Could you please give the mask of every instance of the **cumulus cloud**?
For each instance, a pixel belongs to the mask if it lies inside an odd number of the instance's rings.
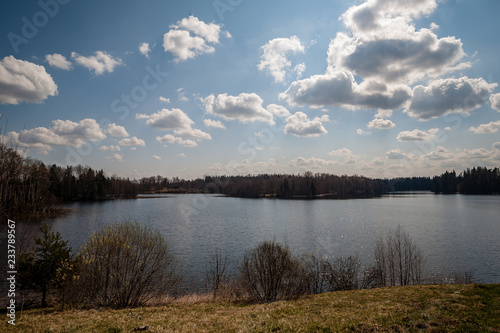
[[[140,53],[144,55],[145,57],[149,58],[149,54],[151,51],[151,49],[149,43],[144,42],[139,45],[139,49]]]
[[[119,162],[123,162],[124,160],[123,155],[116,153],[110,156],[107,156],[107,159],[112,160]]]
[[[386,155],[387,159],[392,160],[406,159],[407,158],[407,154],[400,149],[395,149],[397,150],[391,150],[386,153]]]
[[[325,75],[315,75],[308,78],[293,82],[287,90],[278,96],[292,106],[298,105],[302,106],[306,105],[313,108],[319,108],[328,106],[335,107],[342,107],[351,109],[366,108],[391,109],[391,110],[401,108],[411,97],[411,89],[404,85],[399,85],[387,86],[383,84],[376,84],[373,82],[363,82],[359,85],[355,80],[353,74],[350,72],[329,67]]]
[[[469,130],[470,131],[474,133],[479,134],[495,133],[499,131],[500,131],[500,121],[494,121],[496,122],[491,122],[487,124],[482,124],[477,127],[470,127]]]
[[[423,29],[416,32],[408,32],[398,38],[390,38],[365,41],[340,32],[330,45],[328,52],[328,61],[330,65],[349,70],[366,79],[370,78],[386,82],[414,82],[427,76],[437,76],[453,70],[452,66],[465,56],[461,41],[453,37],[438,38],[431,30]],[[464,68],[470,65],[465,63],[458,68]]]
[[[136,119],[147,119],[146,124],[156,129],[163,130],[173,130],[173,132],[176,136],[169,134],[162,137],[157,137],[157,140],[163,143],[177,143],[189,147],[197,146],[196,141],[211,140],[212,138],[209,134],[198,129],[191,128],[195,121],[191,120],[188,115],[179,109],[173,108],[171,110],[163,109],[151,115],[141,114],[136,114]]]
[[[453,152],[450,151],[444,147],[440,146],[437,146],[435,150],[429,153],[425,154],[425,158],[432,161],[438,161],[447,160],[453,157],[454,156]]]
[[[290,161],[289,164],[294,167],[306,167],[314,169],[314,168],[322,166],[334,166],[339,164],[339,162],[337,161],[326,160],[324,159],[314,157],[306,158],[300,156]]]
[[[225,129],[227,128],[222,123],[221,121],[217,121],[210,119],[204,119],[204,121],[203,121],[206,127],[214,128]]]
[[[266,122],[270,124],[274,124],[273,118],[273,114],[262,107],[263,101],[256,93],[242,93],[237,96],[232,96],[225,93],[217,95],[217,99],[213,94],[204,99],[204,103],[207,113],[219,116],[226,120],[237,120],[243,123],[258,121]]]
[[[128,137],[129,135],[125,128],[122,126],[114,124],[116,123],[111,123],[110,125],[109,123],[107,130],[106,129],[106,134],[108,134],[114,137]]]
[[[160,96],[159,99],[159,101],[166,103],[170,103],[171,102],[170,98],[166,98],[162,96]]]
[[[316,117],[314,119],[310,120],[305,113],[301,112],[297,112],[286,119],[287,125],[286,123],[284,130],[285,133],[292,134],[298,137],[304,137],[308,138],[317,137],[323,134],[329,133],[324,127],[322,123],[330,120],[326,114],[320,118]]]
[[[211,140],[212,138],[209,134],[198,129],[194,129],[190,127],[189,128],[185,128],[179,129],[173,131],[176,135],[182,138],[190,138],[198,140],[196,141],[207,140]]]
[[[353,153],[350,149],[346,148],[340,148],[342,149],[335,150],[328,153],[328,155],[334,156],[337,157],[341,157],[344,159],[344,163],[347,164],[354,164],[358,159],[359,161],[360,156]]]
[[[144,147],[145,145],[145,141],[136,137],[131,137],[129,138],[125,138],[119,141],[118,144],[123,146],[127,146],[134,147],[140,146]]]
[[[156,160],[161,160],[162,159],[161,156],[155,155],[153,155],[152,158]]]
[[[184,138],[174,136],[170,134],[167,134],[163,136],[158,136],[157,135],[156,140],[164,144],[169,143],[176,143],[181,145],[185,147],[190,147],[188,148],[196,147],[197,145],[196,141],[195,141],[191,139],[182,139]]]
[[[112,73],[116,67],[124,64],[121,59],[113,57],[107,53],[102,51],[96,51],[95,55],[87,57],[82,56],[75,52],[72,52],[71,56],[76,63],[92,71],[93,70],[96,75],[100,75],[105,72]]]
[[[214,23],[206,23],[193,16],[189,16],[188,18],[184,18],[177,23],[177,25],[172,25],[171,28],[178,29],[185,29],[192,32],[197,35],[203,38],[208,42],[213,43],[219,43],[219,36],[221,32],[221,26]]]
[[[66,57],[60,54],[55,53],[53,54],[49,54],[45,56],[46,61],[48,62],[50,66],[65,70],[69,70],[72,69],[72,63],[66,59]]]
[[[121,151],[121,150],[120,146],[116,145],[117,146],[113,145],[109,145],[111,146],[101,146],[99,149],[99,150],[104,151]]]
[[[181,110],[176,108],[172,108],[171,110],[167,109],[163,109],[157,112],[150,115],[144,114],[136,114],[136,119],[147,119],[146,124],[156,129],[165,130],[171,130],[185,128],[190,128],[194,123],[189,117],[188,115]]]
[[[94,142],[107,138],[104,132],[100,127],[98,123],[93,119],[84,119],[78,122],[74,122],[69,120],[56,120],[52,121],[53,126],[49,128],[43,127],[39,127],[28,130],[23,130],[19,132],[10,132],[8,136],[13,142],[23,148],[35,149],[45,153],[52,150],[52,146],[67,146],[77,148],[81,147],[86,141],[90,141]]]
[[[36,103],[40,103],[45,100],[50,96],[55,96],[58,92],[58,88],[50,75],[46,71],[44,67],[30,62],[16,59],[14,56],[9,56],[0,60],[0,103],[5,104],[18,104],[22,102]]]
[[[368,123],[368,127],[370,128],[381,129],[389,129],[395,127],[395,125],[391,120],[387,119],[376,118],[374,119]]]
[[[469,114],[474,110],[486,103],[485,99],[489,97],[494,88],[498,85],[495,83],[491,84],[486,82],[483,78],[475,79],[469,78],[464,76],[458,79],[450,78],[433,80],[427,86],[419,85],[413,88],[413,97],[410,104],[405,111],[412,117],[422,120],[427,120],[451,113],[465,113]]]
[[[414,141],[421,142],[433,140],[436,136],[436,135],[439,131],[438,127],[427,131],[421,131],[423,130],[416,129],[412,131],[403,131],[398,134],[397,139],[397,140],[401,142]]]
[[[356,132],[358,135],[368,135],[372,133],[370,132],[368,132],[361,129],[357,129]]]
[[[202,54],[215,52],[215,48],[207,43],[215,44],[219,43],[219,38],[221,31],[221,26],[214,23],[206,23],[193,16],[189,16],[188,18],[185,18],[175,24],[170,26],[171,30],[164,34],[163,41],[163,45],[165,52],[171,52],[174,56],[174,61],[177,62],[184,61]],[[226,33],[226,37],[230,37],[230,34]]]
[[[344,23],[351,33],[339,33],[329,46],[328,59],[329,64],[352,71],[366,79],[373,78],[387,82],[413,82],[426,76],[436,76],[456,69],[471,66],[467,63],[463,63],[454,68],[452,67],[465,56],[461,41],[453,37],[438,38],[436,34],[430,29],[424,29],[416,30],[413,20],[422,16],[431,14],[437,7],[437,0],[408,0],[404,1],[390,0],[369,0],[359,5],[352,6],[341,17]]]
[[[286,117],[291,115],[291,114],[284,106],[276,104],[269,104],[266,109],[273,114],[279,117]]]
[[[497,111],[500,112],[500,93],[496,93],[498,94],[492,94],[489,99],[491,104],[492,108]]]
[[[258,69],[261,71],[266,71],[273,77],[275,82],[280,82],[284,81],[286,74],[286,69],[291,67],[291,61],[287,59],[287,54],[290,53],[304,52],[304,47],[297,36],[293,36],[289,38],[276,38],[271,40],[260,48],[263,50],[260,63],[258,65]],[[297,71],[301,74],[305,68],[305,64],[304,67],[297,68]]]

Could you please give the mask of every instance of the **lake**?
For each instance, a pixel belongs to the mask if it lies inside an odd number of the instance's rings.
[[[174,253],[182,267],[191,288],[202,285],[206,265],[218,248],[226,254],[231,271],[235,273],[244,253],[261,241],[274,239],[286,244],[297,254],[311,253],[331,257],[357,255],[363,264],[370,264],[373,259],[373,245],[378,236],[399,225],[408,233],[424,252],[426,272],[440,273],[445,275],[453,271],[461,272],[470,271],[478,282],[491,283],[500,283],[500,196],[458,195],[438,195],[417,192],[412,193],[388,195],[380,198],[348,200],[292,200],[231,198],[217,195],[189,194],[133,199],[115,200],[87,203],[76,203],[65,206],[73,211],[69,215],[49,220],[55,231],[59,231],[74,249],[78,249],[91,234],[101,226],[114,221],[135,220],[158,230],[167,237]]]

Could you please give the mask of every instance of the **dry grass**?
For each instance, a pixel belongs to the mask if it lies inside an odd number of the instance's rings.
[[[287,301],[264,304],[248,304],[221,302],[212,302],[211,295],[186,296],[167,305],[132,309],[114,310],[105,309],[85,311],[70,311],[60,312],[38,309],[26,311],[17,320],[15,328],[8,325],[6,318],[0,325],[0,331],[9,332],[128,332],[137,327],[145,325],[149,327],[148,332],[331,332],[346,331],[369,332],[488,332],[500,332],[500,285],[426,285],[337,292],[303,297],[293,301]]]

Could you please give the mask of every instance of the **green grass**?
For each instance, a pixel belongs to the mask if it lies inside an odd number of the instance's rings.
[[[128,332],[137,327],[147,325],[150,332],[408,332],[500,332],[500,285],[428,285],[386,288],[329,293],[303,297],[293,301],[285,301],[266,304],[244,304],[218,303],[174,304],[163,306],[139,308],[133,309],[141,318],[130,316],[130,309],[116,310],[88,310],[60,312],[48,309],[36,309],[24,311],[21,317],[16,320],[16,327],[7,324],[7,316],[0,325],[0,331],[7,332]]]

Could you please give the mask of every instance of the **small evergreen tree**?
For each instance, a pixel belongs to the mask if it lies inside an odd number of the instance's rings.
[[[40,228],[43,235],[35,238],[36,247],[33,253],[24,254],[20,256],[20,264],[19,268],[20,276],[20,283],[23,289],[32,289],[42,293],[41,304],[44,308],[47,304],[47,293],[54,287],[59,288],[58,278],[58,274],[64,266],[74,261],[71,252],[71,248],[67,246],[68,242],[63,240],[59,232],[50,232],[51,226],[46,224]]]

